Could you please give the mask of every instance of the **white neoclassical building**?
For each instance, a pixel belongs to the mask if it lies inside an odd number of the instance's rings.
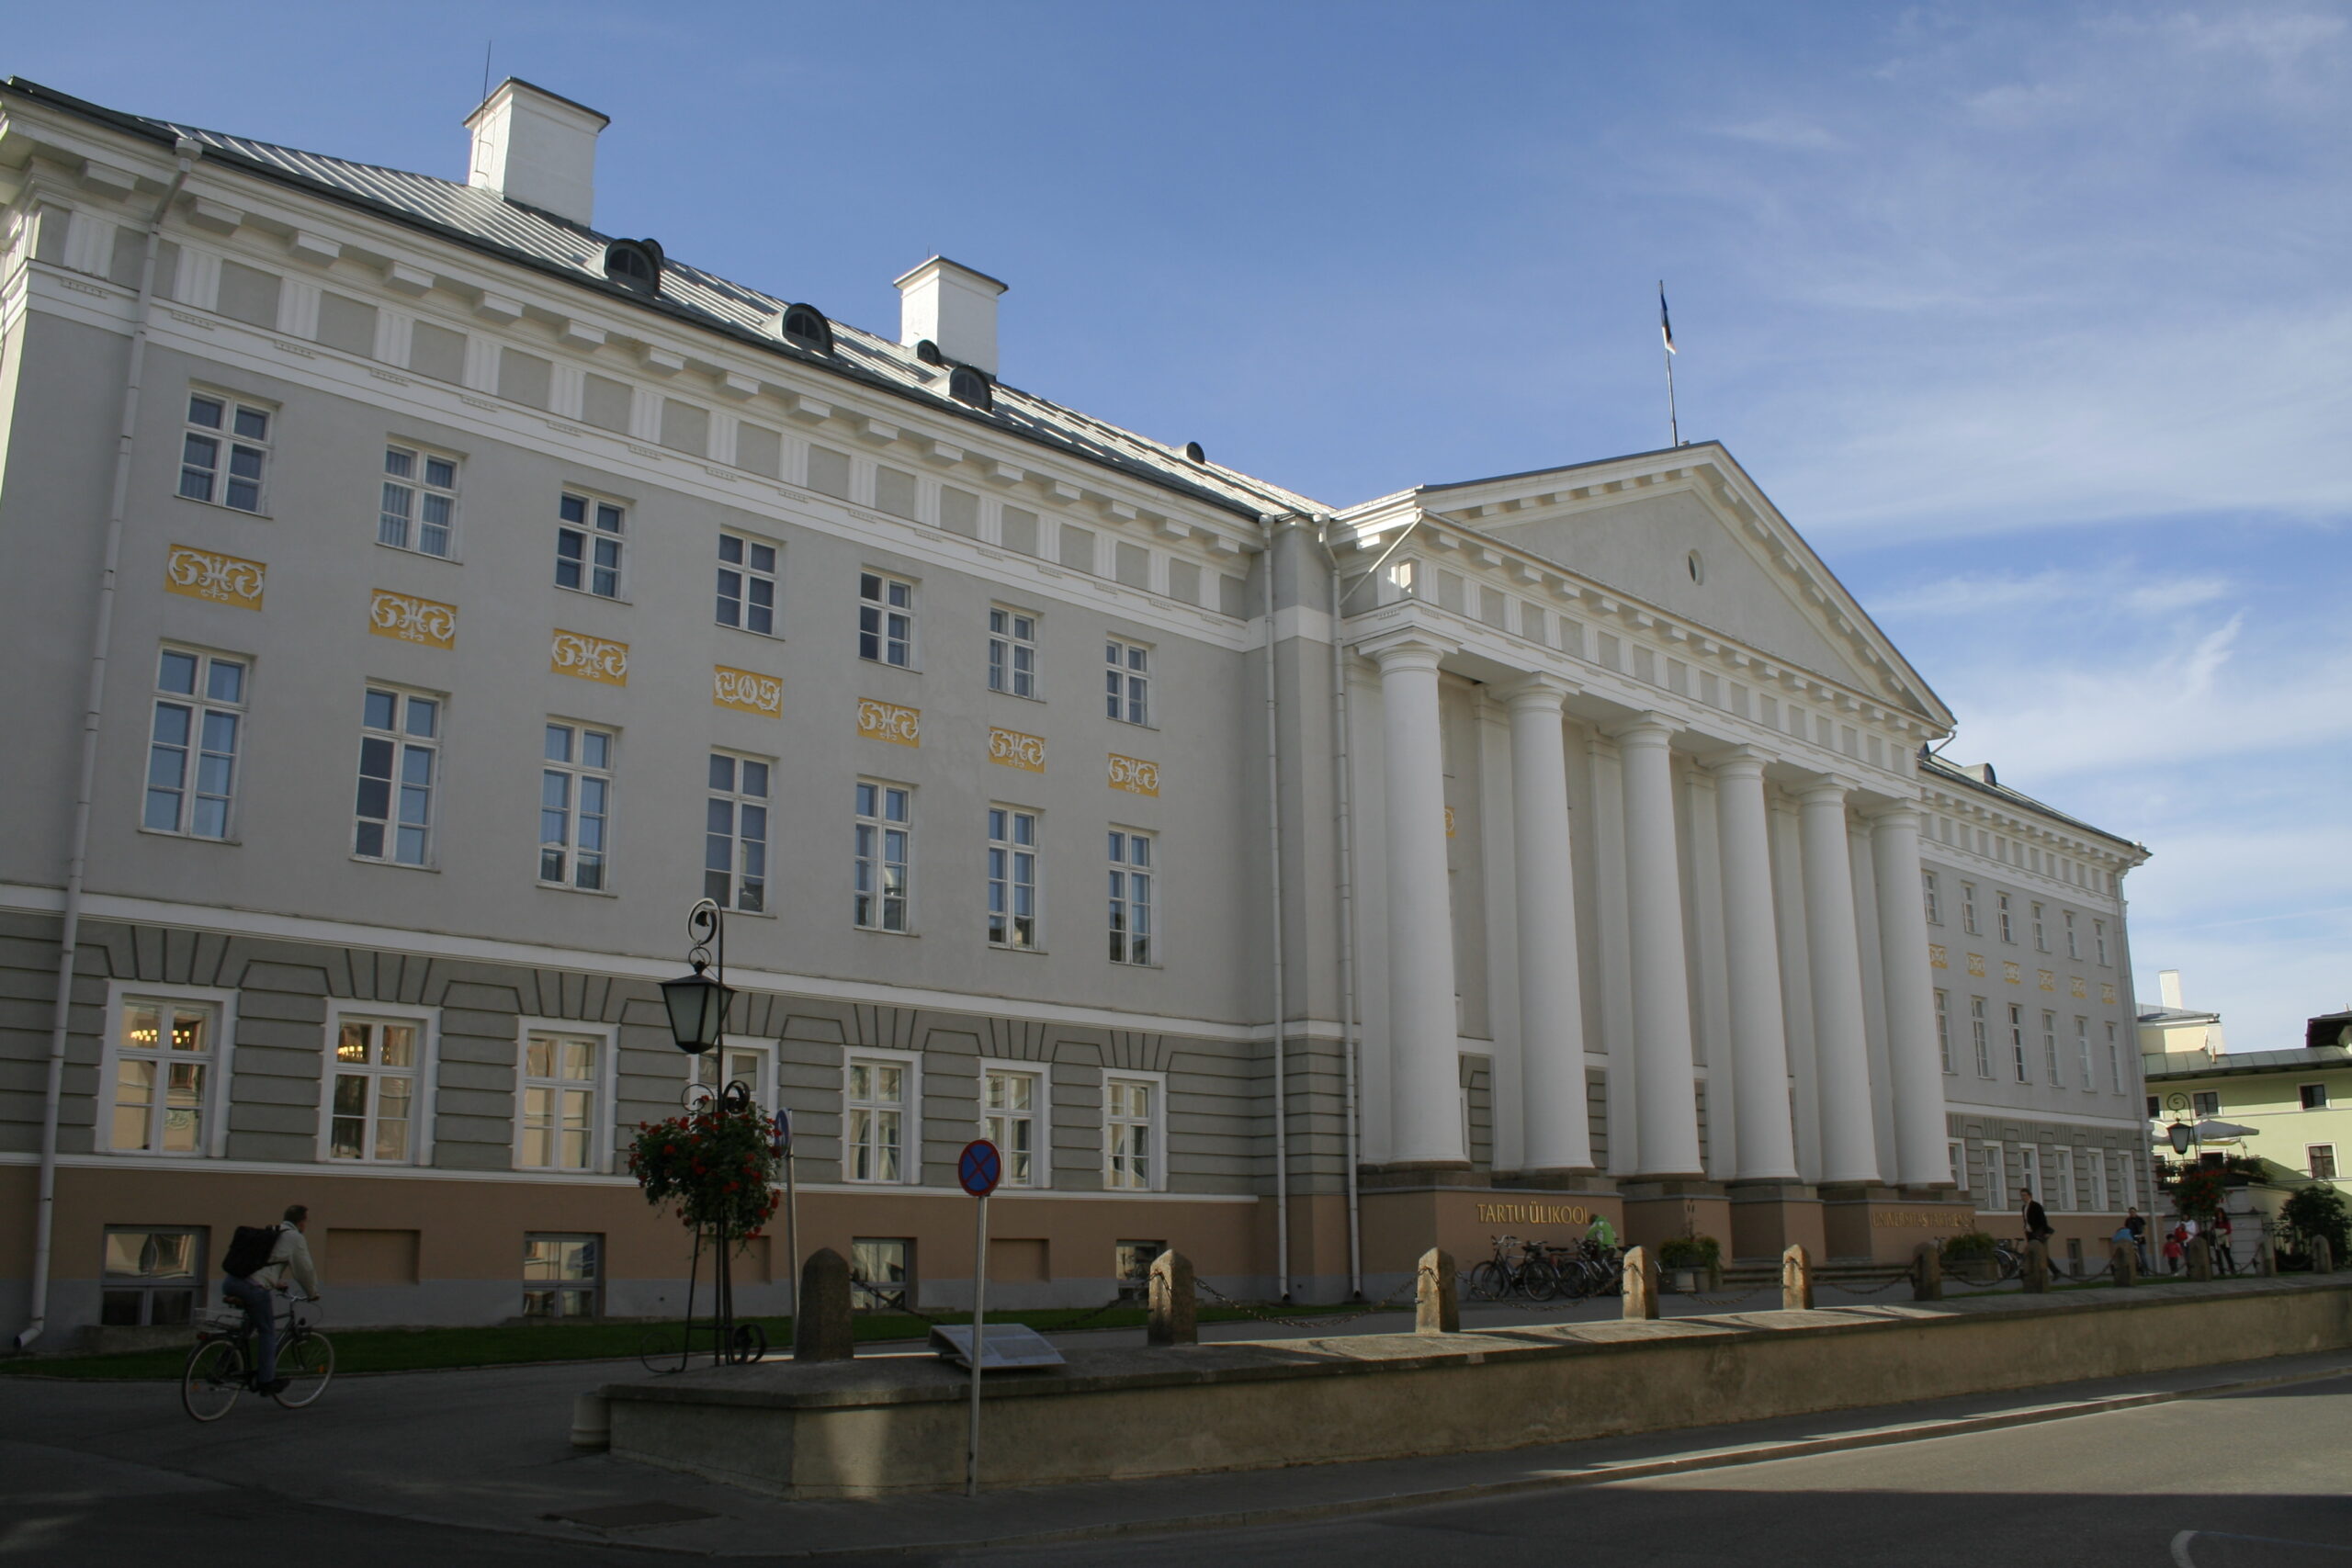
[[[19,79],[0,86],[0,632],[12,674],[0,701],[0,1293],[33,1338],[184,1319],[233,1226],[301,1200],[348,1321],[418,1322],[678,1310],[687,1249],[619,1168],[627,1134],[720,1072],[793,1121],[807,1247],[848,1252],[872,1300],[954,1301],[973,1268],[956,1150],[987,1134],[1010,1155],[989,1257],[992,1301],[1093,1303],[1169,1246],[1228,1292],[1384,1292],[1432,1242],[1475,1256],[1499,1232],[1566,1237],[1603,1213],[1638,1239],[1703,1233],[1752,1258],[1800,1238],[1832,1255],[1892,1257],[1970,1223],[2007,1229],[2030,1184],[2073,1237],[2103,1234],[2143,1184],[2121,879],[2145,852],[1936,755],[1954,718],[1727,452],[1712,442],[1328,505],[1029,392],[995,322],[1003,281],[937,256],[904,275],[895,333],[693,268],[631,227],[594,175],[603,115],[512,80],[476,111],[443,179],[117,113]],[[687,906],[721,903],[736,1005],[720,1060],[696,1066],[672,1045],[654,987],[683,967]],[[785,1303],[791,1264],[767,1236],[737,1270],[754,1308]]]

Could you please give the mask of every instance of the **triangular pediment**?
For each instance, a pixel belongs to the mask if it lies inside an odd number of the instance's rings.
[[[1827,681],[1887,700],[1939,723],[1950,723],[1950,713],[1794,530],[1721,448],[1712,444],[1638,458],[1422,490],[1420,505],[1505,547],[1553,563],[1582,578]]]

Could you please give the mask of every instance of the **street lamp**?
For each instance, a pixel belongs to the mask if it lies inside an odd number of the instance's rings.
[[[691,908],[689,918],[691,975],[660,983],[675,1043],[684,1052],[699,1055],[720,1043],[733,991],[724,982],[724,915],[716,902],[705,897]]]

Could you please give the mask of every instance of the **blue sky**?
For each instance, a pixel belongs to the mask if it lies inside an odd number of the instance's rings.
[[[483,61],[603,108],[598,224],[879,331],[896,324],[895,275],[935,250],[1004,277],[1004,378],[1340,504],[1405,487],[1661,446],[1666,430],[1653,288],[1663,275],[1674,302],[1684,434],[1724,440],[1962,717],[1950,757],[1996,761],[2004,780],[2154,849],[2129,884],[2141,995],[2172,964],[2243,1050],[2298,1043],[2302,1017],[2352,1003],[2352,10],[2340,5],[2209,6],[1340,4],[560,5],[278,7],[267,28],[190,27],[184,6],[43,7],[11,18],[0,68],[112,106],[457,178]]]

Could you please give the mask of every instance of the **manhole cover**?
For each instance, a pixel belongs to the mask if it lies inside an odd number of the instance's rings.
[[[601,1529],[629,1529],[677,1524],[722,1517],[710,1511],[661,1500],[650,1500],[585,1507],[548,1514],[545,1518],[577,1523]]]

